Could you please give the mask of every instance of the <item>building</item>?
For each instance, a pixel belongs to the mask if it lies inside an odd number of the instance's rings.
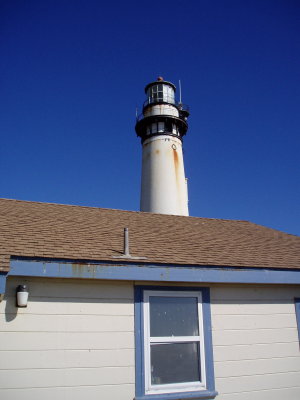
[[[4,400],[28,399],[59,400],[77,399],[142,400],[208,399],[229,400],[298,400],[300,396],[300,361],[299,346],[300,310],[300,238],[245,221],[222,220],[143,212],[137,212],[2,199],[0,203],[0,319],[0,398]]]
[[[175,94],[176,86],[160,77],[156,81],[152,82],[145,87],[146,100],[143,104],[143,111],[136,124],[136,133],[141,138],[142,146],[142,169],[141,192],[141,200],[140,207],[141,211],[152,212],[162,214],[182,215],[189,216],[188,207],[187,180],[185,176],[182,147],[182,140],[188,129],[187,119],[189,115],[188,107],[181,102],[181,94],[179,103],[176,101]]]

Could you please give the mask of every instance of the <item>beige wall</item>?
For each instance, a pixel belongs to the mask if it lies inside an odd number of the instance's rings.
[[[85,280],[73,280],[8,278],[6,297],[0,304],[0,398],[4,400],[41,400],[107,400],[132,400],[134,396],[134,329],[133,284]],[[216,389],[219,393],[217,400],[300,400],[300,365],[299,346],[294,303],[294,297],[300,297],[300,289],[295,286],[211,285],[211,299],[216,385]],[[15,309],[15,289],[17,285],[27,283],[30,289],[29,306],[25,309]]]
[[[300,297],[300,287],[268,286],[220,286],[212,286],[211,299],[213,334],[216,388],[220,394],[217,400],[300,400],[300,355],[294,301],[294,297]]]
[[[0,306],[0,399],[7,400],[29,399],[34,400],[83,400],[126,400],[134,398],[134,384],[133,285],[128,283],[117,283],[50,279],[46,280],[31,279],[27,282],[30,289],[29,306],[25,309],[15,309],[15,289],[18,284],[24,283],[26,279],[10,278],[7,284],[7,295]]]

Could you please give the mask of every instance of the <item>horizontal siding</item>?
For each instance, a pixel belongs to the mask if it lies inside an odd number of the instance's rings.
[[[67,398],[78,399],[84,397],[90,399],[108,398],[114,400],[134,398],[134,324],[133,285],[129,283],[78,281],[53,279],[20,279],[16,278],[8,278],[7,293],[4,300],[0,305],[0,397],[6,400],[20,398],[31,400],[37,398],[63,400]],[[18,310],[15,306],[15,290],[17,285],[25,283],[29,286],[29,303],[27,308]]]
[[[294,342],[292,343],[283,343],[261,344],[237,345],[213,346],[214,352],[214,361],[228,361],[247,360],[265,358],[278,358],[293,357],[298,356],[299,350],[299,342]]]
[[[134,397],[134,388],[132,384],[122,384],[120,391],[120,385],[83,386],[67,387],[58,387],[18,389],[0,389],[0,398],[4,400],[14,400],[18,399],[27,400],[70,400],[124,400],[132,400]]]
[[[109,367],[113,367],[117,366],[122,367],[134,367],[134,349],[124,349],[115,349],[97,350],[93,349],[73,350],[40,350],[32,351],[28,350],[18,351],[2,351],[0,365],[1,369],[31,369],[78,368],[88,368]]]
[[[128,299],[117,299],[99,298],[94,299],[57,297],[55,299],[55,309],[53,306],[53,301],[49,301],[46,297],[42,297],[32,296],[31,291],[29,296],[30,306],[30,315],[34,314],[49,315],[119,315],[128,316],[133,314],[132,300]],[[0,318],[2,313],[15,315],[16,310],[14,303],[15,296],[9,296],[9,300],[5,308],[2,308],[0,314]],[[28,315],[28,310],[20,308],[18,311],[18,315],[24,314]],[[43,305],[41,308],[41,302]]]
[[[115,316],[91,315],[62,315],[22,314],[19,315],[8,323],[5,324],[5,316],[3,313],[0,317],[0,324],[2,327],[2,332],[17,332],[21,331],[26,332],[82,332],[133,332],[133,316],[113,315]]]
[[[239,304],[229,300],[223,300],[222,303],[214,301],[214,315],[251,315],[261,315],[259,314],[267,315],[274,313],[274,304],[276,307],[276,314],[294,314],[294,304],[291,303],[291,299],[286,299],[279,301],[269,300],[263,304],[262,300],[252,299],[254,300],[249,300],[243,299],[243,303]]]
[[[78,300],[81,299],[85,301],[89,299],[110,299],[108,300],[127,299],[132,301],[133,295],[133,291],[132,286],[125,282],[116,282],[106,281],[99,284],[99,281],[87,280],[55,279],[9,277],[6,288],[6,297],[14,296],[17,285],[22,284],[27,284],[30,292],[30,299],[33,299],[37,297],[42,297],[46,300],[64,298],[72,301],[74,298]]]
[[[94,349],[98,350],[107,349],[134,349],[134,341],[133,332],[99,332],[79,333],[47,332],[4,332],[0,334],[0,350],[54,350],[75,350]]]
[[[235,329],[240,330],[270,329],[293,328],[295,327],[296,318],[295,314],[280,314],[275,313],[267,315],[255,314],[247,315],[235,315],[231,314],[227,315],[215,315],[213,321],[212,326],[213,330],[226,330],[228,327],[228,321],[230,318],[230,331]]]
[[[294,297],[300,296],[300,289],[296,286],[285,287],[275,286],[229,285],[214,285],[211,292],[212,328],[214,350],[216,389],[219,393],[218,400],[251,400],[300,399],[300,365],[299,346],[294,301]]]
[[[231,301],[233,305],[243,304],[249,300],[257,304],[280,304],[283,302],[291,302],[293,296],[298,297],[300,296],[300,287],[297,285],[282,286],[278,285],[248,285],[244,284],[226,285],[216,285],[218,284],[212,286],[211,296],[211,300],[214,305],[225,302]],[[268,300],[268,303],[265,303],[264,300]]]
[[[125,384],[134,384],[134,367],[129,367],[113,367],[91,368],[79,368],[57,369],[39,369],[33,370],[31,369],[15,370],[13,372],[5,370],[0,370],[0,380],[2,389],[17,388],[47,387],[84,386],[96,386],[104,384],[112,384],[116,385]]]
[[[64,280],[60,279],[20,279],[8,278],[8,290],[4,300],[0,304],[0,399],[13,400],[21,397],[26,400],[42,400],[89,399],[132,400],[134,396],[134,366],[133,285],[129,283]],[[300,368],[299,345],[293,297],[300,297],[300,289],[295,286],[211,285],[211,302],[216,388],[219,393],[218,400],[300,400]],[[15,304],[15,286],[26,283],[29,288],[29,306],[25,309],[16,309]]]
[[[222,400],[299,400],[299,387],[288,387],[290,388],[272,389],[255,391],[250,389],[250,390],[246,392],[242,392],[226,394],[222,395]],[[219,395],[216,399],[220,399]]]
[[[285,388],[294,387],[300,386],[300,372],[299,371],[295,372],[280,373],[255,375],[241,377],[234,377],[218,378],[218,388],[221,394],[226,393],[249,391],[250,387],[254,391]]]
[[[264,359],[260,358],[255,360],[231,361],[215,362],[215,373],[219,378],[236,377],[251,375],[259,375],[276,373],[289,372],[295,372],[300,371],[300,357],[286,357],[284,358],[276,358]]]
[[[265,344],[278,343],[286,343],[297,342],[298,336],[297,328],[293,327],[292,328],[270,329],[250,329],[244,330],[241,335],[241,329],[223,330],[219,329],[219,330],[214,331],[214,346],[243,345]]]

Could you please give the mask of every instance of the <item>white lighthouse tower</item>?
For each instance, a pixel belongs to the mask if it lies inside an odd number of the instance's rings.
[[[137,135],[141,137],[143,150],[142,163],[141,197],[140,210],[147,212],[188,216],[188,206],[187,181],[185,177],[182,147],[182,138],[186,133],[188,128],[187,119],[189,115],[188,108],[180,102],[176,102],[175,97],[176,88],[174,84],[166,81],[160,76],[155,82],[150,83],[145,87],[145,91],[147,98],[143,105],[143,113],[138,119],[135,127]]]

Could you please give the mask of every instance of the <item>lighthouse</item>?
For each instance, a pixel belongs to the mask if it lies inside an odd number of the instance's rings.
[[[183,137],[186,133],[188,128],[187,119],[189,115],[188,107],[182,104],[181,101],[177,102],[175,98],[176,87],[173,83],[166,81],[160,76],[156,81],[150,83],[145,87],[146,99],[143,105],[143,110],[141,116],[137,118],[137,122],[135,128],[137,135],[141,138],[142,146],[142,167],[141,190],[140,210],[146,212],[189,216],[188,203],[187,180],[185,176],[182,146]]]

